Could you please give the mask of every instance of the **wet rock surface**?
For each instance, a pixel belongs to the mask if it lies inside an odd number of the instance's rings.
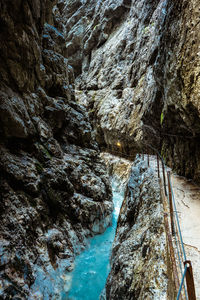
[[[104,1],[104,3],[97,2],[95,6],[91,6],[91,2],[89,0],[78,9],[83,12],[87,21],[83,27],[84,34],[83,45],[80,42],[76,47],[76,51],[82,53],[83,60],[82,65],[82,74],[76,78],[76,94],[78,101],[86,106],[89,112],[90,117],[94,122],[94,126],[97,132],[98,142],[102,145],[112,149],[116,149],[116,142],[120,139],[122,152],[134,155],[143,146],[142,142],[150,142],[159,145],[159,141],[158,137],[160,128],[160,115],[162,107],[162,92],[157,84],[156,75],[154,72],[154,63],[156,59],[161,35],[166,13],[166,1]],[[67,21],[72,27],[71,32],[74,32],[81,20],[75,21],[76,11],[73,16]],[[90,22],[89,6],[93,16],[92,22]]]
[[[115,155],[113,155],[107,152],[101,152],[100,157],[104,160],[108,170],[109,175],[111,179],[111,181],[115,183],[115,191],[117,191],[121,194],[123,190],[125,194],[125,192],[130,175],[131,171],[132,161],[123,158]]]
[[[62,274],[73,269],[74,258],[84,247],[86,238],[97,233],[102,233],[110,223],[112,210],[111,190],[108,176],[105,165],[99,154],[99,149],[85,108],[75,102],[74,89],[74,73],[64,53],[65,43],[63,28],[57,25],[60,16],[58,12],[60,6],[54,6],[56,1],[4,1],[0,1],[1,14],[0,19],[1,28],[0,87],[0,202],[0,299],[59,299],[59,291],[68,281]]]
[[[111,271],[108,277],[106,287],[106,295],[107,299],[167,299],[167,288],[168,284],[167,273],[167,250],[165,230],[164,225],[163,208],[160,195],[160,189],[157,177],[153,169],[147,169],[147,165],[137,157],[131,169],[131,174],[125,196],[121,209],[118,221],[117,229],[112,251],[111,264]]]
[[[64,269],[72,270],[74,256],[84,245],[86,237],[103,231],[109,223],[112,208],[111,191],[105,165],[99,156],[99,146],[130,155],[132,160],[141,149],[149,152],[148,144],[161,150],[165,159],[179,174],[199,180],[200,161],[199,146],[200,123],[199,118],[199,0],[186,1],[162,0],[147,1],[125,0],[86,1],[82,0],[6,1],[0,0],[0,54],[0,215],[0,237],[2,242],[0,248],[1,269],[0,296],[26,299],[28,296],[37,299],[45,295],[58,297],[58,291],[54,288],[67,284],[67,278],[62,276]],[[130,225],[129,219],[120,221]],[[114,293],[110,283],[109,293]],[[134,217],[139,222],[140,215]]]
[[[115,145],[119,139],[122,146],[120,151],[133,155],[142,148],[150,151],[145,145],[149,144],[161,150],[168,164],[180,174],[199,181],[199,132],[200,128],[199,115],[199,27],[199,4],[197,0],[189,1],[148,1],[113,1],[98,1],[74,2],[66,12],[68,17],[66,21],[67,35],[69,42],[67,46],[69,58],[73,66],[80,66],[76,73],[76,96],[79,102],[86,106],[97,134],[99,144],[110,149],[119,150]]]

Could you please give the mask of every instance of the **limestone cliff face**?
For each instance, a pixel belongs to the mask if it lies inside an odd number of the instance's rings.
[[[194,178],[199,181],[199,134],[200,128],[199,113],[199,4],[197,0],[188,1],[160,0],[153,1],[119,0],[121,1],[109,0],[105,1],[71,1],[71,7],[65,10],[66,17],[67,39],[66,49],[70,61],[76,68],[76,79],[77,99],[87,107],[90,117],[94,123],[100,145],[109,148],[133,155],[147,144],[152,145],[161,150],[166,160],[178,173]],[[121,140],[121,149],[116,146],[117,140]]]
[[[181,174],[199,180],[200,161],[199,144],[200,123],[199,114],[199,39],[200,29],[198,0],[187,1],[167,0],[107,0],[103,1],[85,0],[26,0],[6,1],[0,0],[0,169],[0,236],[2,241],[0,249],[1,272],[0,291],[4,296],[25,298],[29,296],[38,299],[45,293],[59,297],[52,282],[57,281],[57,286],[65,285],[65,279],[59,275],[66,269],[71,270],[74,255],[80,251],[86,236],[102,231],[109,222],[112,208],[110,187],[104,165],[99,156],[99,148],[96,142],[101,146],[135,156],[142,148],[148,151],[147,143],[161,149],[166,161]],[[34,292],[46,276],[47,280],[36,296]],[[74,91],[76,85],[76,101]]]
[[[102,232],[110,222],[112,209],[111,192],[109,181],[105,166],[99,155],[99,149],[85,108],[75,102],[74,89],[74,77],[73,68],[69,65],[65,52],[65,39],[59,11],[62,7],[62,2],[55,7],[56,1],[44,0],[46,1],[0,1],[0,41],[0,169],[0,264],[0,299],[41,299],[55,297],[59,299],[61,290],[66,283],[65,272],[72,269],[74,256],[84,247],[86,237]]]
[[[200,123],[200,95],[199,91],[200,87],[200,81],[199,77],[200,63],[199,43],[200,33],[200,8],[199,1],[194,0],[190,1],[169,1],[167,7],[167,14],[159,49],[159,54],[157,64],[163,66],[162,72],[158,73],[160,78],[159,83],[163,88],[163,112],[162,133],[163,139],[162,148],[163,154],[170,165],[180,174],[195,179],[195,181],[200,182],[200,158],[199,154],[200,149],[199,145]]]
[[[167,249],[164,223],[163,210],[160,194],[160,189],[157,177],[152,169],[148,169],[145,163],[137,158],[132,167],[131,174],[128,184],[124,201],[122,205],[117,227],[116,236],[113,245],[111,261],[111,271],[108,277],[106,287],[106,299],[113,300],[121,299],[128,300],[135,299],[139,300],[148,299],[167,299],[167,288],[168,284],[167,273]]]
[[[161,88],[156,81],[156,75],[154,71],[154,63],[156,59],[163,25],[166,13],[166,1],[111,1],[103,1],[103,3],[97,2],[94,8],[91,1],[88,1],[80,7],[68,21],[72,28],[68,36],[77,41],[76,46],[73,52],[72,61],[76,51],[82,55],[82,66],[81,75],[76,79],[77,99],[87,106],[90,116],[94,121],[98,136],[98,140],[100,144],[113,149],[117,149],[116,143],[119,139],[121,143],[120,151],[134,155],[143,146],[142,142],[152,142],[155,146],[160,144],[157,136],[160,130],[160,115],[162,107],[162,92]],[[74,18],[80,11],[84,11],[85,21],[82,25],[82,38],[78,29],[82,20]],[[89,13],[89,6],[93,12],[92,21]]]
[[[100,156],[104,160],[107,167],[108,172],[110,176],[112,182],[115,183],[115,190],[119,191],[120,194],[123,189],[125,193],[125,191],[130,175],[132,163],[130,160],[125,159],[118,156],[111,155],[111,154],[106,152],[102,152]]]

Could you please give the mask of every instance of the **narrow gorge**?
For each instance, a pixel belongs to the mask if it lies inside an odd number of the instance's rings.
[[[174,299],[174,287],[172,282],[164,221],[165,214],[161,197],[159,180],[155,169],[148,165],[142,154],[151,155],[156,151],[162,154],[166,164],[176,173],[200,184],[200,28],[200,5],[198,0],[17,0],[0,0],[0,299],[83,300],[134,300],[152,299],[157,300]],[[98,294],[76,294],[77,288],[73,281],[74,273],[79,278],[79,270],[84,267],[85,255],[91,244],[100,246],[98,239],[106,253],[106,262],[102,255],[103,279]],[[120,199],[117,205],[118,221],[112,217],[115,213],[113,199]],[[90,276],[81,282],[81,272],[79,286],[86,286]],[[95,272],[100,275],[101,258],[96,264],[99,268]],[[75,265],[81,254],[80,268]],[[110,245],[105,249],[104,245],[106,241]],[[113,231],[108,240],[107,233]],[[95,291],[95,280],[92,286]]]

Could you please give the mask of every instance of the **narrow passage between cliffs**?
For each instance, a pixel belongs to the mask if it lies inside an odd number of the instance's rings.
[[[75,268],[72,274],[72,280],[70,292],[62,291],[62,300],[98,300],[103,289],[105,285],[107,276],[108,276],[110,269],[110,265],[109,261],[111,252],[112,245],[115,235],[117,225],[117,221],[121,205],[123,198],[123,191],[119,192],[119,190],[115,181],[112,185],[113,193],[113,199],[114,207],[112,219],[112,225],[106,229],[104,233],[96,236],[90,239],[88,243],[88,247],[76,258],[75,263]]]

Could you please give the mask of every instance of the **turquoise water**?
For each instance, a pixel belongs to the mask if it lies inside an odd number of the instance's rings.
[[[110,258],[112,243],[114,239],[117,224],[117,220],[123,198],[123,195],[116,191],[114,186],[113,191],[113,195],[114,209],[112,219],[112,226],[108,227],[106,231],[102,234],[94,237],[90,239],[88,247],[76,258],[75,263],[75,268],[72,274],[72,283],[70,291],[67,293],[63,292],[62,300],[98,300],[101,293],[105,285],[107,276],[108,276],[110,269],[109,258]]]

